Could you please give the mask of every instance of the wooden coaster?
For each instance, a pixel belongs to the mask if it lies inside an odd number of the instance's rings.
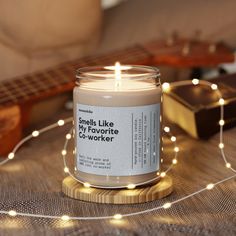
[[[132,190],[126,189],[99,189],[91,187],[88,188],[83,186],[84,185],[74,180],[71,176],[64,178],[62,185],[62,189],[63,193],[69,197],[74,198],[80,200],[99,203],[122,204],[127,204],[142,203],[151,201],[163,198],[170,194],[173,190],[172,179],[168,176],[162,179],[156,184],[142,187],[138,187]]]

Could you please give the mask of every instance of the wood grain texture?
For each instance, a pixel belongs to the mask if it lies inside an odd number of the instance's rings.
[[[90,188],[85,187],[80,183],[73,179],[72,177],[68,176],[63,181],[62,185],[62,189],[63,193],[69,197],[84,201],[100,203],[119,204],[129,204],[142,203],[151,201],[163,198],[169,195],[173,191],[173,187],[172,180],[169,176],[167,176],[159,181],[159,182],[152,185],[137,188],[132,190],[126,189],[119,189],[115,190],[107,189],[100,189],[89,187]]]
[[[21,118],[21,114],[20,109],[17,105],[6,108],[2,109],[0,109],[0,154],[3,155],[7,155],[9,152],[9,150],[12,150],[16,144],[17,144],[20,139],[22,135]]]

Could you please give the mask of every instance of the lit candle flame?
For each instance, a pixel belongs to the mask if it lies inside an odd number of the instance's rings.
[[[114,71],[115,85],[114,83],[115,87],[115,90],[119,90],[118,89],[121,85],[121,80],[122,70],[129,70],[133,67],[132,66],[122,65],[118,62],[116,62],[115,65],[111,66],[105,66],[104,69],[109,70],[110,70]],[[108,74],[109,76],[111,75],[109,74]],[[132,76],[131,74],[130,76]],[[124,75],[123,76],[124,78]]]
[[[121,83],[121,66],[119,62],[116,62],[115,65],[115,82],[116,80],[115,86],[116,90],[120,87]]]
[[[116,62],[115,65],[115,79],[117,80],[121,80],[121,66],[119,62]]]

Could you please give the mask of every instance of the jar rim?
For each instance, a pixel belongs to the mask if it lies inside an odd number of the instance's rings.
[[[133,65],[120,65],[122,79],[132,79],[136,80],[145,79],[152,79],[160,77],[160,72],[158,68],[153,66]],[[116,66],[113,65],[109,66],[93,66],[83,67],[76,70],[76,78],[79,79],[99,80],[110,79],[114,79],[115,75],[115,67]]]

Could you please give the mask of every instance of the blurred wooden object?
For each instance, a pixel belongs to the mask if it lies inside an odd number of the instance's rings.
[[[1,154],[5,154],[9,152],[9,150],[12,150],[21,137],[22,132],[21,125],[21,116],[19,107],[16,104],[15,106],[7,107],[0,109],[0,146]]]
[[[145,49],[153,54],[153,61],[158,65],[167,65],[177,67],[208,67],[215,66],[219,64],[223,61],[234,62],[234,57],[232,53],[230,53],[231,49],[227,48],[225,44],[221,43],[217,43],[201,41],[196,41],[194,40],[190,41],[186,39],[180,39],[171,41],[171,38],[164,43],[162,42],[157,43],[155,41],[145,45],[144,46]]]
[[[219,131],[220,109],[219,99],[217,91],[213,90],[207,85],[198,84],[197,86],[191,84],[189,85],[182,85],[176,86],[172,85],[170,91],[164,94],[163,105],[165,114],[169,121],[177,124],[189,134],[196,138],[208,138]],[[209,82],[216,84],[220,91],[225,102],[224,109],[224,129],[232,127],[236,125],[236,74],[228,74],[230,75],[225,75],[209,80]]]
[[[1,113],[4,115],[10,107],[18,106],[20,113],[13,115],[19,117],[15,119],[20,127],[19,135],[11,139],[11,143],[4,138],[7,133],[7,127],[3,128],[4,132],[4,135],[0,134],[0,155],[7,154],[19,140],[22,128],[28,125],[30,117],[32,106],[40,101],[53,96],[70,91],[73,89],[75,82],[75,71],[80,67],[100,65],[105,65],[114,64],[117,60],[123,64],[163,65],[171,66],[184,67],[212,66],[225,62],[232,62],[234,59],[233,51],[225,45],[214,43],[214,50],[210,50],[212,43],[206,42],[183,39],[172,39],[174,40],[158,41],[154,41],[150,43],[136,45],[132,47],[101,55],[90,56],[66,63],[60,65],[54,68],[48,69],[42,72],[34,73],[29,75],[18,77],[14,79],[0,82],[0,105]]]

